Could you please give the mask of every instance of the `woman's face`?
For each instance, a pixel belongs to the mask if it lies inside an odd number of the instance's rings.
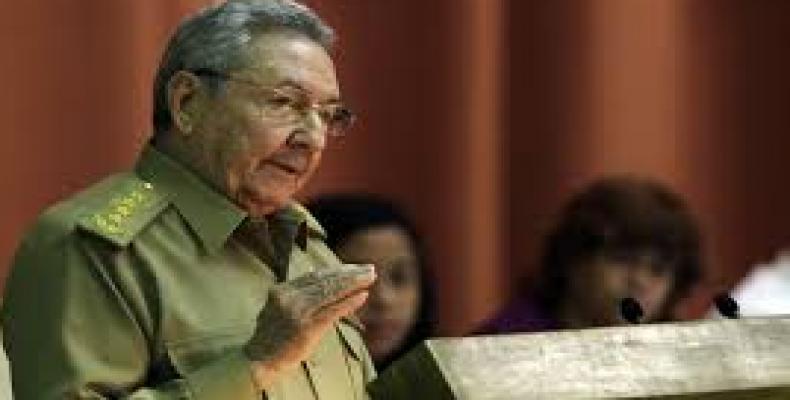
[[[374,263],[378,278],[370,293],[367,303],[356,313],[366,327],[363,337],[374,361],[381,361],[399,348],[415,325],[421,301],[420,288],[421,287],[418,260],[414,246],[406,232],[398,226],[381,226],[361,230],[349,236],[337,251],[338,256],[346,263]]]
[[[654,321],[658,317],[666,302],[674,281],[674,275],[670,266],[661,263],[649,253],[628,257],[606,256],[595,257],[578,265],[569,280],[569,307],[578,307],[574,314],[587,326],[600,326],[619,325],[625,323],[619,312],[620,301],[627,296],[638,301],[644,310],[644,322]]]

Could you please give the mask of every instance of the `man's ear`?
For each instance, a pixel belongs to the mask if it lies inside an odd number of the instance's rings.
[[[196,101],[200,96],[201,92],[204,88],[199,78],[193,73],[186,71],[178,71],[173,75],[168,83],[167,91],[168,97],[168,102],[172,124],[175,131],[182,134],[188,135],[192,132],[196,119]]]

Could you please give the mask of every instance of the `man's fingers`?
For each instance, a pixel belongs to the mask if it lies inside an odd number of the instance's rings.
[[[371,266],[354,266],[320,274],[310,274],[289,282],[278,285],[269,294],[269,301],[260,314],[256,333],[246,347],[247,354],[254,360],[291,365],[307,358],[322,336],[341,318],[350,314],[363,305],[369,295],[366,288],[370,286],[376,277]]]
[[[363,291],[321,308],[313,315],[313,326],[319,330],[323,330],[341,318],[351,314],[364,304],[368,296],[368,291]]]
[[[375,270],[372,264],[342,264],[334,268],[323,269],[312,273],[293,281],[296,284],[304,287],[315,286],[318,281],[323,282],[329,290],[334,290],[333,294],[339,294],[346,288],[353,286],[367,287],[375,281]]]
[[[336,302],[350,296],[371,286],[375,280],[375,273],[372,265],[351,265],[347,264],[335,269],[322,271],[301,277],[291,282],[292,288],[299,292],[299,296],[304,296],[310,308],[319,308]]]

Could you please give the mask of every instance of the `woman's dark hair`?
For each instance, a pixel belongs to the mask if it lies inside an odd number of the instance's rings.
[[[702,264],[700,236],[695,222],[683,200],[677,195],[653,180],[631,177],[611,177],[596,181],[571,199],[562,212],[559,222],[548,236],[544,244],[542,259],[542,281],[536,291],[539,299],[549,312],[555,312],[559,302],[566,296],[568,278],[580,263],[597,256],[616,258],[650,252],[674,272],[674,281],[658,320],[667,320],[676,305],[701,278]]]
[[[376,363],[376,367],[381,370],[423,340],[431,335],[434,325],[434,304],[432,278],[424,245],[413,223],[394,203],[373,195],[357,194],[336,194],[320,196],[305,205],[326,231],[327,235],[327,245],[335,251],[342,246],[349,237],[361,230],[385,226],[395,226],[403,229],[411,241],[417,257],[421,299],[415,324],[400,347],[385,359]]]

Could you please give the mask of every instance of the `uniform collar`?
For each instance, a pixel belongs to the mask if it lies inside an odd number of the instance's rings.
[[[166,193],[169,199],[206,248],[211,251],[215,251],[221,248],[235,229],[247,216],[246,212],[231,202],[228,198],[211,187],[202,179],[172,158],[148,144],[143,150],[136,165],[136,172],[144,179]]]
[[[143,150],[139,158],[135,170],[141,177],[166,193],[171,201],[208,250],[215,251],[222,247],[234,231],[249,214],[234,204],[224,195],[218,192],[199,177],[175,160],[149,144]],[[326,232],[313,216],[302,206],[294,201],[271,216],[278,222],[301,227],[294,240],[303,248],[306,246],[307,236],[314,235],[326,240]]]
[[[301,241],[306,241],[309,235],[319,236],[322,240],[326,240],[326,234],[324,229],[312,215],[301,205],[295,202],[291,202],[288,206],[277,212],[271,218],[278,223],[289,225],[296,226],[298,231],[295,239],[298,244]],[[303,248],[305,246],[300,244]]]

